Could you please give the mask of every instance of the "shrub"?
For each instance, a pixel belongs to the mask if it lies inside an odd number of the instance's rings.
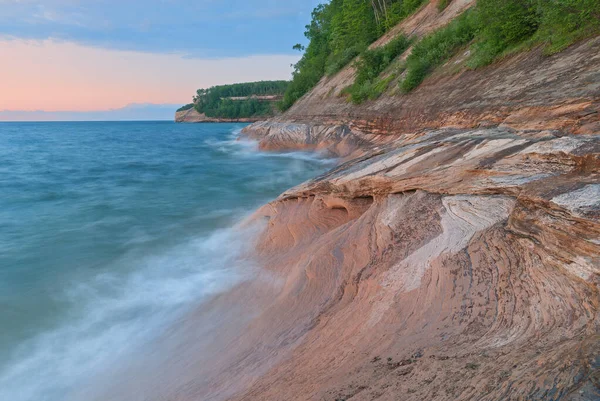
[[[476,8],[475,18],[478,32],[478,40],[474,47],[474,54],[468,66],[475,68],[489,64],[499,55],[510,47],[532,36],[538,28],[540,20],[536,4],[537,0],[478,0]]]
[[[354,64],[357,71],[354,83],[348,91],[354,103],[361,103],[367,99],[376,97],[380,94],[387,88],[387,84],[378,81],[379,75],[390,66],[392,62],[408,48],[409,42],[405,36],[400,35],[389,42],[385,45],[378,48],[367,50],[362,54],[359,60]]]
[[[446,9],[449,4],[450,4],[451,0],[439,0],[438,3],[438,11],[440,11],[440,12]]]
[[[346,66],[350,62],[360,54],[363,49],[361,51],[361,46],[353,46],[336,55],[331,55],[327,61],[325,72],[328,77],[334,75]]]
[[[489,64],[503,54],[526,43],[533,45],[540,43],[545,45],[545,53],[550,54],[562,50],[576,41],[599,32],[600,28],[600,2],[596,0],[478,0],[476,10],[478,29],[478,37],[473,56],[469,63],[469,67],[476,68]]]
[[[403,91],[408,92],[417,87],[434,68],[442,64],[455,54],[456,50],[470,42],[474,38],[475,32],[475,27],[471,12],[465,12],[445,27],[427,36],[415,45],[406,62],[406,75],[400,84]]]
[[[538,5],[540,20],[540,26],[535,39],[546,44],[546,53],[555,53],[565,48],[578,40],[595,34],[600,31],[600,1],[596,0],[538,0]]]

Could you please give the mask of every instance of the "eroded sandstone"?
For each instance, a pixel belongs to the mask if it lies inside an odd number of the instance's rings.
[[[379,99],[355,107],[340,94],[355,76],[352,66],[324,79],[284,115],[248,126],[242,133],[258,142],[261,149],[272,151],[298,149],[339,156],[340,164],[327,173],[291,189],[257,211],[251,220],[266,225],[257,238],[255,260],[274,285],[243,334],[243,342],[212,382],[215,397],[226,383],[244,383],[225,398],[238,400],[600,400],[600,40],[597,36],[547,58],[539,49],[509,57],[484,69],[455,71],[459,56],[434,74],[410,95],[400,95],[392,89]],[[373,45],[380,45],[399,31],[419,37],[448,22],[474,2],[453,0],[445,11],[438,14],[434,0]],[[245,294],[263,294],[260,284]]]
[[[287,358],[235,399],[470,400],[517,400],[597,399],[600,355],[599,317],[600,231],[598,190],[600,179],[600,138],[596,135],[565,136],[554,131],[517,131],[505,128],[465,130],[442,129],[402,138],[374,148],[320,177],[292,189],[256,213],[256,219],[268,218],[269,223],[258,244],[259,260],[268,269],[285,277],[280,318],[308,328]]]

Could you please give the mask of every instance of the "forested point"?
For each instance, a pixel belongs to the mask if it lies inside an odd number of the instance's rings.
[[[288,86],[289,81],[262,81],[256,82],[214,86],[206,89],[198,89],[196,94],[193,99],[193,103],[184,106],[177,111],[183,111],[191,109],[193,107],[200,113],[212,118],[240,119],[243,118],[266,117],[270,116],[274,114],[274,102],[282,97]]]
[[[178,112],[193,108],[209,117],[234,119],[273,116],[276,101],[280,110],[285,111],[313,88],[323,77],[335,74],[354,60],[357,72],[355,82],[341,92],[352,102],[359,103],[369,99],[375,99],[392,87],[399,88],[398,92],[408,92],[416,88],[426,77],[460,51],[469,50],[470,55],[465,64],[466,68],[480,68],[514,52],[542,45],[546,54],[558,52],[577,41],[600,32],[600,0],[478,0],[472,8],[448,24],[418,40],[399,36],[383,46],[369,50],[370,45],[397,24],[418,10],[428,0],[332,0],[313,9],[311,23],[306,26],[305,36],[310,41],[306,47],[299,44],[292,47],[304,53],[295,65],[291,81],[266,81],[217,86],[198,90],[193,103],[181,107]],[[400,62],[396,59],[412,44],[412,52],[405,61]],[[442,12],[453,0],[438,0],[438,11]]]

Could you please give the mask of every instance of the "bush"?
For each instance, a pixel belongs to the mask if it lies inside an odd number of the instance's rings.
[[[562,50],[576,41],[599,32],[600,28],[600,1],[596,0],[478,0],[476,10],[478,29],[478,37],[473,56],[469,63],[469,67],[476,68],[490,64],[503,54],[524,44],[534,45],[540,43],[545,44],[545,53],[550,54]]]
[[[305,35],[309,42],[300,61],[294,65],[293,80],[279,105],[282,111],[287,110],[300,98],[314,87],[324,75],[333,75],[346,66],[380,36],[419,8],[426,0],[380,0],[376,1],[358,0],[332,0],[320,5],[313,10],[311,23],[306,26]],[[302,50],[302,46],[298,45],[294,48]]]
[[[440,11],[440,12],[446,9],[449,4],[450,4],[451,0],[439,0],[438,3],[438,11]]]
[[[414,47],[406,62],[406,75],[404,79],[400,84],[401,88],[404,92],[408,92],[417,87],[434,68],[442,64],[450,58],[461,47],[469,43],[475,37],[475,25],[473,21],[472,13],[467,11],[445,27],[438,30],[422,39]]]
[[[408,48],[409,42],[405,36],[400,35],[385,45],[374,49],[366,50],[355,64],[356,71],[356,77],[353,85],[349,88],[348,92],[351,96],[351,100],[355,103],[361,103],[368,98],[372,98],[383,92],[388,87],[377,80],[380,74],[391,65],[392,62]]]
[[[474,47],[474,54],[468,66],[475,68],[489,64],[508,48],[532,36],[538,28],[540,20],[536,4],[537,0],[478,0],[476,8],[476,21],[478,33],[478,40]]]
[[[364,49],[361,49],[361,46],[353,46],[336,55],[331,55],[327,61],[325,72],[328,77],[334,75],[346,66],[350,62],[360,54]]]
[[[540,26],[535,38],[538,41],[546,44],[546,53],[555,53],[565,48],[578,40],[595,34],[600,32],[600,1],[596,0],[538,0],[540,22]]]

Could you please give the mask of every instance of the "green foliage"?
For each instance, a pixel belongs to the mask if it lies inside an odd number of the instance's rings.
[[[343,68],[351,61],[359,55],[364,49],[361,49],[361,46],[353,46],[337,54],[331,54],[326,63],[326,75],[331,76],[337,73]]]
[[[311,23],[306,26],[305,36],[310,40],[309,44],[306,48],[303,57],[294,66],[293,78],[286,91],[282,100],[279,105],[280,109],[285,110],[292,106],[295,102],[312,88],[320,79],[324,75],[326,62],[329,55],[330,30],[333,11],[331,4],[322,4],[313,10]]]
[[[330,47],[333,55],[353,47],[365,48],[371,43],[379,37],[379,28],[376,22],[375,15],[370,1],[366,0],[332,0],[329,5],[332,9],[330,39]]]
[[[539,26],[539,14],[536,6],[537,0],[478,0],[476,8],[477,42],[474,47],[474,54],[469,64],[471,67],[475,68],[489,64],[499,55],[511,46],[517,44],[533,35]]]
[[[388,88],[391,82],[398,77],[398,73],[394,71],[384,78],[377,78],[372,81],[366,81],[359,85],[353,85],[345,89],[344,94],[350,95],[350,100],[355,104],[359,104],[367,100],[374,100],[380,97]]]
[[[438,3],[438,7],[437,7],[440,12],[446,9],[449,4],[450,4],[451,0],[439,0]]]
[[[185,111],[190,109],[194,107],[194,103],[190,103],[183,106],[176,110],[178,112]]]
[[[193,106],[199,113],[203,113],[209,117],[234,119],[269,116],[273,114],[272,102],[267,100],[260,100],[252,96],[280,96],[285,92],[289,84],[289,81],[262,81],[258,82],[216,86],[206,89],[199,89],[195,97]]]
[[[388,12],[386,15],[384,26],[385,30],[388,30],[392,28],[401,21],[409,16],[419,9],[426,0],[404,0],[402,1],[395,1],[390,3]]]
[[[383,92],[387,88],[387,84],[378,80],[379,75],[390,66],[393,61],[409,47],[409,41],[405,36],[400,35],[385,45],[374,49],[366,50],[357,61],[355,65],[357,71],[354,83],[348,90],[352,101],[357,104],[362,102],[369,98],[375,98]]]
[[[406,74],[404,79],[401,83],[401,88],[404,92],[408,92],[418,86],[424,79],[435,67],[440,65],[447,60],[461,47],[469,43],[474,37],[476,30],[476,26],[471,12],[465,12],[446,26],[425,37],[415,45],[411,53],[406,61]]]
[[[581,39],[596,34],[600,32],[600,1],[596,0],[538,0],[540,23],[534,39],[538,41],[546,44],[546,53],[551,54],[562,50],[568,46]]]
[[[326,4],[322,4],[313,10],[311,23],[306,26],[305,35],[309,41],[302,58],[294,67],[293,78],[279,106],[282,110],[286,110],[290,107],[301,97],[313,88],[324,75],[332,75],[338,72],[351,61],[367,49],[369,45],[389,29],[412,13],[422,5],[425,0],[332,0]],[[300,51],[303,46],[296,46]]]
[[[546,53],[559,51],[580,39],[600,32],[600,0],[478,0],[475,7],[439,30],[427,36],[417,43],[406,63],[406,75],[401,84],[402,90],[407,92],[419,85],[429,73],[448,60],[461,48],[472,42],[472,55],[468,62],[469,67],[476,68],[489,64],[503,55],[526,44],[544,44]],[[306,48],[300,45],[294,47],[304,52],[303,57],[294,67],[293,78],[279,106],[285,111],[316,85],[323,76],[335,74],[359,55],[357,80],[346,92],[350,94],[353,101],[359,103],[367,99],[376,97],[386,89],[386,80],[379,77],[393,59],[389,54],[366,49],[376,39],[419,8],[426,0],[331,0],[313,10],[311,23],[307,25],[305,35],[310,42]],[[438,8],[441,12],[452,0],[439,0]]]
[[[478,33],[473,56],[469,63],[469,67],[476,68],[489,64],[503,54],[526,43],[533,45],[540,43],[545,44],[545,53],[554,53],[563,49],[580,39],[598,33],[600,29],[600,2],[596,0],[478,0],[476,10]]]
[[[447,61],[462,47],[473,41],[472,55],[466,64],[472,68],[478,68],[489,64],[508,52],[530,45],[544,44],[546,53],[554,53],[563,49],[576,41],[600,32],[600,1],[596,0],[478,0],[475,9],[463,14],[448,25],[427,36],[417,43],[407,61],[407,73],[401,84],[402,91],[408,92],[418,86],[433,69]]]
[[[258,81],[260,82],[242,83],[216,86],[206,89],[199,89],[197,92],[197,97],[210,98],[243,97],[255,95],[259,96],[278,95],[282,94],[287,88],[290,82],[286,81]]]

